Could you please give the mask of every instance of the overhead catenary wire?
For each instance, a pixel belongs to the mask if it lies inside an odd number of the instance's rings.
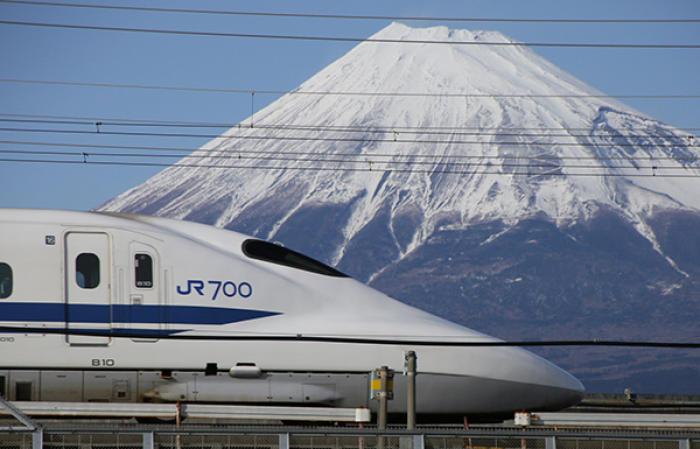
[[[598,170],[603,169],[626,170],[686,170],[687,167],[680,165],[671,166],[659,165],[631,165],[627,166],[613,165],[570,164],[563,166],[553,159],[527,159],[536,161],[527,163],[502,161],[496,162],[471,161],[467,162],[435,159],[431,161],[419,160],[398,160],[392,156],[386,156],[390,159],[377,159],[377,155],[360,155],[366,159],[350,158],[344,155],[326,154],[309,154],[302,157],[298,155],[291,155],[280,153],[270,156],[269,153],[264,155],[252,152],[223,154],[221,152],[214,154],[192,154],[183,157],[189,159],[212,160],[244,160],[257,161],[309,162],[331,164],[379,164],[382,169],[397,165],[411,166],[412,165],[438,167],[446,166],[469,167],[533,168],[544,168],[589,169]],[[182,154],[97,152],[93,153],[82,151],[63,151],[0,149],[0,154],[41,155],[46,156],[103,157],[124,158],[183,158]],[[654,162],[647,158],[645,162]],[[619,161],[630,162],[620,158]],[[521,160],[514,156],[513,160]]]
[[[137,152],[152,151],[170,151],[182,153],[177,157],[183,157],[189,154],[216,153],[228,152],[232,154],[244,154],[251,155],[262,154],[306,156],[320,155],[320,152],[286,150],[282,152],[275,150],[251,150],[239,149],[231,150],[227,148],[215,147],[210,149],[162,146],[90,144],[73,142],[23,141],[15,140],[0,140],[0,144],[50,147],[104,149],[118,149]],[[459,160],[496,160],[506,158],[516,158],[520,160],[579,160],[612,161],[620,160],[638,162],[649,162],[651,157],[619,156],[602,155],[598,156],[573,156],[548,154],[528,155],[505,154],[497,155],[443,154],[419,154],[374,152],[370,153],[344,152],[333,152],[332,156],[361,158],[368,157],[382,157],[420,159]],[[657,161],[667,160],[681,162],[696,162],[700,157],[668,156],[655,156],[650,160]],[[96,152],[88,154],[100,155],[104,153]]]
[[[138,122],[133,120],[126,122],[106,120],[74,120],[52,119],[22,118],[0,118],[0,122],[13,123],[72,125],[95,127],[113,126],[117,127],[152,128],[219,128],[247,130],[253,129],[257,131],[261,129],[288,130],[309,132],[342,133],[391,134],[395,136],[400,134],[461,136],[487,136],[510,137],[556,137],[579,138],[600,138],[604,137],[648,139],[650,135],[644,134],[616,134],[608,136],[585,134],[576,134],[568,133],[562,134],[522,132],[512,132],[508,129],[496,131],[488,130],[461,131],[403,130],[386,128],[348,129],[321,126],[271,125],[260,124],[254,125],[244,122],[224,124],[188,124],[149,122]],[[182,134],[186,137],[226,137],[221,135],[208,134],[204,135],[200,134],[194,135]],[[393,142],[410,142],[405,139],[392,138]],[[694,145],[694,135],[678,137],[692,138],[689,146]]]
[[[285,342],[331,343],[388,345],[401,346],[439,346],[462,347],[540,347],[585,346],[628,347],[678,349],[700,349],[700,342],[679,342],[639,341],[596,339],[582,340],[569,339],[551,340],[513,340],[509,341],[495,340],[473,340],[465,341],[425,339],[417,336],[407,336],[403,338],[382,338],[322,335],[289,334],[265,335],[197,334],[191,330],[186,333],[159,333],[156,338],[160,339],[183,340]],[[153,333],[110,329],[102,331],[98,330],[36,327],[8,326],[0,326],[0,332],[10,333],[98,336],[117,338],[154,338]]]
[[[100,82],[6,78],[0,78],[0,83],[40,85],[51,85],[81,87],[127,89],[155,90],[208,93],[224,93],[254,95],[254,94],[287,95],[336,96],[386,97],[470,98],[589,98],[646,99],[667,99],[671,100],[686,99],[700,99],[700,94],[564,94],[552,93],[548,94],[528,93],[480,93],[458,92],[405,92],[309,90],[294,89],[290,90],[270,89],[238,88],[209,87],[197,86],[174,86],[151,84]]]
[[[675,174],[659,173],[654,168],[648,173],[619,173],[611,171],[607,172],[568,172],[558,171],[565,167],[557,166],[548,171],[540,171],[536,173],[508,172],[489,170],[452,170],[444,168],[434,169],[397,168],[376,167],[368,163],[366,167],[347,167],[343,166],[331,167],[315,165],[303,166],[296,165],[274,166],[266,165],[234,164],[230,165],[218,164],[185,163],[181,162],[171,163],[104,160],[90,160],[87,153],[83,153],[83,160],[41,159],[0,158],[0,162],[38,164],[105,165],[104,166],[143,167],[183,168],[200,169],[238,169],[271,170],[322,171],[347,172],[373,172],[378,174],[391,173],[460,175],[501,175],[505,176],[520,175],[526,175],[532,177],[551,176],[574,177],[600,177],[613,178],[617,177],[662,178],[700,178],[700,173],[687,173]]]
[[[554,23],[605,24],[687,24],[700,23],[700,19],[696,18],[597,18],[519,18],[497,17],[465,17],[443,16],[391,15],[372,15],[317,13],[289,12],[259,11],[184,8],[160,7],[131,6],[108,4],[93,4],[70,2],[60,2],[29,0],[0,0],[0,3],[39,6],[45,6],[71,8],[78,8],[140,12],[173,13],[240,16],[328,19],[351,20],[383,20],[427,21],[454,22],[485,22],[508,23],[534,23],[541,24]]]
[[[469,41],[453,41],[422,39],[406,39],[350,37],[343,36],[299,35],[263,33],[242,33],[169,29],[157,28],[147,28],[116,26],[104,26],[89,24],[74,24],[12,20],[0,20],[0,25],[55,29],[70,29],[74,30],[114,32],[199,37],[239,38],[256,39],[331,42],[411,44],[425,44],[467,46],[537,47],[554,48],[637,49],[672,49],[695,50],[700,49],[700,44],[692,43],[677,44],[667,43],[625,43],[617,42],[613,43],[569,42],[549,42],[483,41],[479,40]]]
[[[587,147],[597,148],[616,147],[649,148],[672,147],[692,148],[699,144],[688,142],[681,144],[642,143],[584,142],[548,142],[526,141],[496,141],[460,140],[416,139],[378,138],[334,137],[302,136],[242,135],[230,135],[195,133],[178,133],[156,132],[126,131],[90,130],[0,127],[0,132],[31,133],[66,134],[85,135],[104,135],[142,137],[189,138],[205,138],[227,140],[237,140],[304,142],[340,142],[363,143],[416,144],[478,145],[520,146],[524,147],[530,145],[534,146]],[[241,129],[256,129],[243,127]]]
[[[530,130],[539,131],[591,131],[591,127],[572,127],[568,126],[550,127],[543,126],[529,127],[478,126],[460,125],[449,126],[443,125],[421,125],[417,126],[401,125],[336,125],[324,124],[320,125],[308,124],[280,123],[261,123],[254,126],[259,129],[320,130],[334,131],[381,132],[389,132],[399,131],[403,133],[410,131],[418,131],[422,133],[429,134],[435,131],[451,131],[468,130],[489,131],[493,130],[524,131]],[[109,117],[100,115],[95,116],[54,115],[9,113],[0,113],[0,117],[15,117],[64,120],[78,120],[87,125],[93,125],[97,122],[111,124],[118,123],[150,126],[216,128],[249,127],[249,123],[239,122],[235,123],[171,120]],[[660,124],[666,128],[689,131],[699,131],[700,127],[674,127],[664,124]],[[647,129],[642,127],[630,129]]]

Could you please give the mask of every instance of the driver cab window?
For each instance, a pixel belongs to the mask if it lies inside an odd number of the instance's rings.
[[[242,250],[245,255],[251,258],[306,271],[323,275],[338,277],[348,277],[348,276],[332,267],[324,264],[309,257],[279,245],[265,241],[256,239],[246,239],[242,245]]]

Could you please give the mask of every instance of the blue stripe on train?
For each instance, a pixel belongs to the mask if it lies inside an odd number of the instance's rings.
[[[134,338],[149,338],[173,335],[179,333],[189,331],[193,329],[147,329],[131,328],[127,329],[123,328],[97,329],[71,328],[69,331],[65,328],[59,328],[44,327],[40,328],[33,328],[32,334],[42,335],[42,330],[48,331],[46,333],[52,333],[49,331],[60,331],[55,333],[61,334],[97,336],[98,337],[102,336],[106,337],[124,335]],[[26,328],[18,328],[14,329],[2,329],[1,334],[13,333],[16,334],[28,334]]]
[[[28,302],[0,302],[0,321],[47,322],[100,323],[157,323],[217,325],[226,324],[278,315],[279,312],[240,308],[158,305],[113,305],[79,304]]]

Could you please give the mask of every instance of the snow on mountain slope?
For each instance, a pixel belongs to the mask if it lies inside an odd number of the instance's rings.
[[[544,215],[560,226],[591,218],[602,208],[620,213],[661,252],[648,219],[655,211],[673,209],[700,211],[700,195],[696,178],[632,177],[657,174],[700,175],[699,154],[690,136],[608,98],[590,98],[601,94],[524,47],[380,43],[363,42],[298,87],[299,91],[374,92],[462,94],[466,96],[430,96],[285,95],[194,153],[215,157],[182,159],[187,164],[234,165],[242,168],[169,168],[100,207],[104,210],[136,212],[195,220],[282,241],[319,240],[305,243],[308,252],[331,263],[340,265],[353,249],[372,239],[377,222],[390,231],[384,242],[374,241],[376,247],[391,247],[362,279],[370,279],[424,243],[438,229],[464,229],[475,223],[498,220],[513,224],[529,217]],[[510,42],[506,36],[493,32],[408,27],[395,22],[372,37],[393,39]],[[322,163],[326,170],[303,170],[299,168],[319,165],[318,158],[343,161]],[[359,127],[321,131],[298,126]],[[285,137],[298,140],[255,139],[259,136]],[[384,166],[403,170],[382,171]],[[535,95],[502,97],[506,94]]]

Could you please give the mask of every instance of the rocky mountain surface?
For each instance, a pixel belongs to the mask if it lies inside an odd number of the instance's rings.
[[[373,38],[455,41],[453,45],[363,42],[286,95],[183,159],[183,163],[208,167],[171,167],[105,204],[100,209],[158,215],[197,221],[277,241],[328,263],[405,302],[498,337],[517,339],[572,339],[581,338],[687,340],[700,338],[696,318],[700,309],[700,154],[694,137],[606,97],[525,47],[463,45],[456,42],[513,42],[498,32],[409,27],[392,23]],[[700,353],[687,351],[570,348],[537,350],[576,374],[593,390],[620,391],[628,385],[641,392],[700,392]],[[374,92],[382,95],[356,95],[352,92]]]

